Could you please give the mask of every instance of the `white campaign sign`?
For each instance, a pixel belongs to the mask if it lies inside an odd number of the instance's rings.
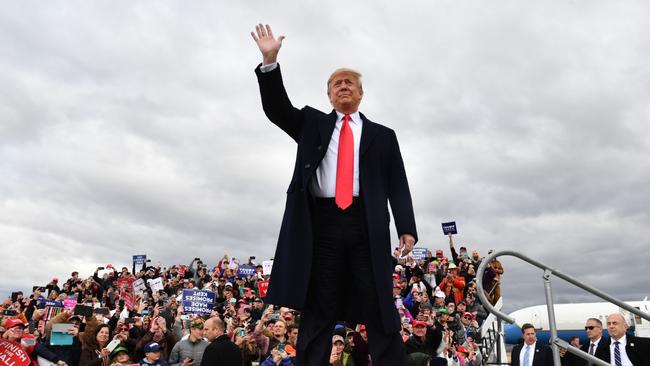
[[[270,275],[272,270],[273,264],[273,260],[262,261],[263,269],[263,275]]]
[[[164,287],[162,278],[158,277],[158,278],[146,280],[149,285],[152,291],[155,291],[153,292],[164,290]]]

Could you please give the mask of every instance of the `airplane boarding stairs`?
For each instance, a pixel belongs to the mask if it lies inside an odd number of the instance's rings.
[[[481,263],[477,271],[476,278],[482,279],[487,265],[493,260],[500,256],[513,256],[543,270],[543,276],[550,333],[550,341],[553,352],[554,366],[561,366],[559,348],[561,347],[595,365],[602,366],[610,366],[609,364],[586,353],[563,340],[558,338],[551,282],[551,276],[557,277],[620,307],[621,312],[628,323],[634,326],[636,336],[650,336],[650,308],[641,309],[632,306],[559,271],[553,269],[520,253],[513,251],[500,251],[488,255]],[[482,341],[480,346],[483,357],[482,365],[500,365],[509,364],[506,355],[503,328],[503,321],[511,324],[515,323],[515,319],[501,312],[503,298],[499,299],[495,306],[491,305],[484,294],[481,280],[477,280],[478,290],[478,296],[489,315],[481,326]]]

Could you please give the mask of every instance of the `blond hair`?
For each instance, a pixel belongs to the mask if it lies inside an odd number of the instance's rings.
[[[330,85],[335,76],[339,74],[346,73],[353,75],[356,79],[358,83],[359,90],[363,90],[362,86],[362,82],[361,80],[362,74],[359,72],[353,69],[349,68],[339,68],[335,70],[334,70],[328,79],[327,84],[327,90],[329,94]]]

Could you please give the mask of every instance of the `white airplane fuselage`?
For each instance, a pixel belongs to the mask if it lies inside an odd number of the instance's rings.
[[[555,304],[555,319],[559,338],[569,341],[574,336],[579,336],[583,344],[588,340],[584,328],[587,318],[598,318],[603,324],[603,330],[606,335],[606,320],[608,315],[614,313],[621,313],[631,327],[630,332],[638,331],[636,335],[647,336],[646,332],[650,331],[650,324],[646,321],[613,304],[604,302],[596,303]],[[518,310],[508,314],[516,320],[516,324],[506,324],[504,328],[505,340],[507,344],[518,344],[522,339],[521,326],[525,323],[530,323],[536,328],[538,340],[547,344],[550,338],[550,329],[546,305],[537,305]],[[650,313],[650,301],[634,301],[625,303],[647,313]]]

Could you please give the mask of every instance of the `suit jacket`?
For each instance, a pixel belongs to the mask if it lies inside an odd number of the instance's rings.
[[[233,366],[242,364],[242,350],[236,345],[225,335],[221,335],[209,344],[204,351],[200,366]]]
[[[625,350],[630,360],[634,366],[650,366],[650,338],[645,338],[626,335],[626,345]]]
[[[293,174],[287,190],[286,204],[274,259],[274,264],[266,299],[268,303],[302,309],[305,303],[310,279],[313,247],[312,215],[313,201],[309,188],[315,172],[326,153],[337,119],[336,111],[325,113],[307,106],[299,110],[292,105],[283,85],[279,64],[273,71],[262,73],[258,66],[256,70],[264,112],[270,121],[287,133],[297,144],[297,149]],[[367,238],[370,248],[372,265],[384,331],[400,331],[400,322],[392,300],[392,264],[389,225],[388,201],[392,209],[398,236],[408,232],[417,239],[416,227],[409,188],[396,136],[393,130],[371,121],[361,113],[363,123],[359,154],[359,186],[363,218],[366,224]],[[359,323],[361,309],[346,307],[346,313],[340,319]],[[349,286],[348,296],[353,296],[353,286]]]
[[[610,362],[610,339],[602,336],[596,347],[594,352],[594,356],[606,362]],[[588,342],[580,347],[585,353],[589,353],[590,342]],[[581,359],[582,361],[581,365],[585,366],[589,364],[586,360]]]
[[[533,357],[532,366],[553,366],[554,363],[553,358],[552,351],[550,347],[541,343],[542,342],[537,341],[535,345],[534,355]],[[520,354],[523,348],[524,344],[522,343],[515,346],[512,351],[511,356],[511,366],[520,366]]]

